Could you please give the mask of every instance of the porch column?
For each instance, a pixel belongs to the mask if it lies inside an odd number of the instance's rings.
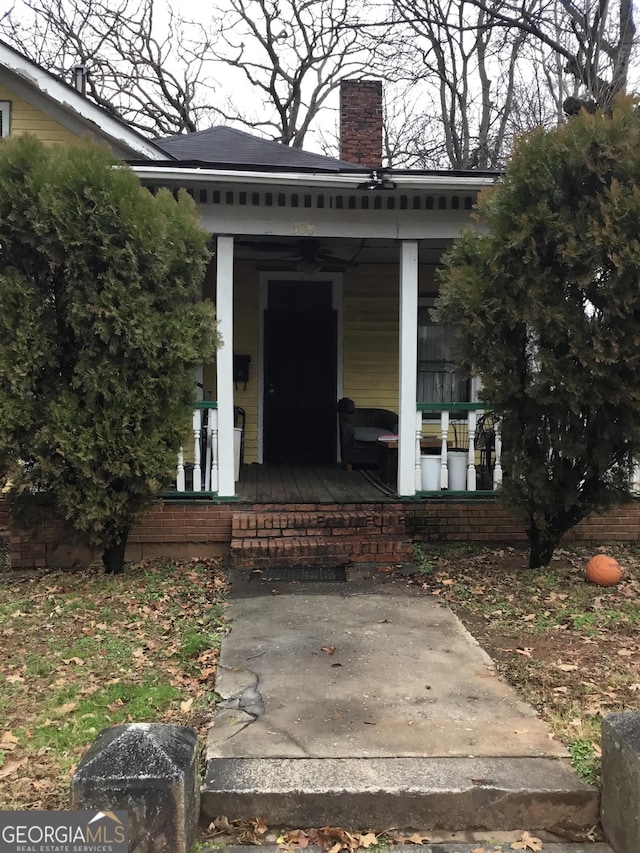
[[[216,261],[216,313],[218,321],[218,331],[223,342],[216,355],[218,418],[219,474],[218,494],[228,498],[236,494],[234,471],[233,352],[233,260],[234,242],[233,237],[221,236],[217,238]]]
[[[400,348],[399,357],[399,405],[398,494],[402,496],[411,496],[416,494],[416,456],[417,334],[418,296],[418,241],[402,241],[400,253],[400,280],[399,333]]]

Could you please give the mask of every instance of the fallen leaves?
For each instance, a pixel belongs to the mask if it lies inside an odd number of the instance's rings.
[[[58,707],[54,712],[59,716],[64,716],[69,714],[77,708],[78,704],[77,702],[68,702]]]
[[[326,654],[330,656],[334,654],[336,650],[336,647],[332,646],[323,646],[320,650],[326,653]]]
[[[18,738],[14,736],[11,731],[4,731],[0,737],[0,750],[7,751],[11,751],[15,749],[18,742]]]
[[[515,652],[526,657],[530,658],[534,649],[531,647],[516,647]]]
[[[543,849],[543,842],[538,838],[530,835],[526,830],[521,836],[520,839],[511,844],[511,849],[516,850],[529,851],[533,851],[533,853],[537,853]]]
[[[9,761],[4,763],[0,769],[0,779],[8,777],[12,775],[21,767],[26,764],[28,759],[24,756],[23,758]]]
[[[403,845],[407,844],[420,845],[430,841],[431,837],[419,832],[407,833],[400,833],[392,829],[377,833],[372,831],[364,832],[348,831],[340,827],[326,826],[321,828],[304,830],[298,829],[282,832],[277,839],[278,846],[283,850],[292,853],[297,849],[303,849],[312,844],[329,853],[343,853],[347,850],[351,852],[386,844]]]
[[[379,836],[372,832],[362,833],[348,831],[339,827],[326,826],[318,829],[312,829],[304,831],[299,829],[281,833],[277,840],[278,845],[282,850],[289,851],[306,847],[310,844],[318,846],[322,850],[328,853],[341,853],[341,851],[355,851],[362,848],[366,849],[378,843]]]
[[[239,844],[261,845],[268,828],[267,824],[264,818],[251,819],[240,819],[230,820],[225,816],[220,816],[215,819],[208,825],[207,838],[214,838],[222,835],[227,836]]]

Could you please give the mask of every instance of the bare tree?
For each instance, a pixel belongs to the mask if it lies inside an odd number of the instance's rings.
[[[519,30],[549,48],[564,61],[563,70],[579,84],[579,96],[570,96],[564,103],[565,111],[574,112],[582,106],[609,109],[616,94],[627,87],[629,68],[636,44],[633,0],[621,0],[617,3],[601,0],[540,0],[527,7],[516,0],[470,0],[495,25],[510,31]]]
[[[390,77],[400,86],[403,116],[396,141],[391,142],[394,124],[388,111],[389,154],[394,165],[465,169],[471,168],[492,169],[502,164],[510,136],[511,116],[519,105],[515,98],[521,79],[521,67],[526,55],[527,36],[521,31],[506,32],[490,25],[486,13],[467,0],[394,0],[392,14],[394,31],[378,37],[378,54]],[[406,115],[408,102],[415,106],[410,115]]]
[[[166,11],[151,0],[51,0],[20,0],[0,24],[0,31],[4,37],[26,55],[60,77],[69,80],[74,66],[85,65],[88,69],[87,94],[112,115],[123,118],[134,128],[159,136],[194,131],[205,118],[210,121],[215,112],[210,96],[211,80],[207,78],[207,58],[212,48],[202,25],[183,21],[170,10]]]
[[[228,0],[213,11],[220,23],[210,37],[214,47],[212,54],[217,60],[239,73],[240,78],[249,83],[261,101],[259,108],[251,110],[235,96],[228,98],[224,112],[227,119],[261,130],[286,145],[301,147],[315,117],[343,78],[362,72],[367,68],[369,54],[364,48],[349,0]]]

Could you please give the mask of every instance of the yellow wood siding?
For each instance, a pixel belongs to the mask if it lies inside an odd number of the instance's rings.
[[[259,372],[261,356],[259,352],[259,276],[258,271],[248,265],[237,264],[236,285],[234,291],[234,353],[250,355],[249,378],[245,389],[244,383],[234,384],[234,403],[246,411],[246,423],[244,459],[246,463],[256,462],[258,449],[258,398]]]
[[[0,100],[11,101],[11,115],[10,136],[17,136],[29,133],[35,136],[48,145],[60,143],[67,143],[78,139],[78,136],[70,131],[45,113],[34,107],[27,101],[17,96],[4,86],[0,85]]]
[[[397,266],[360,267],[346,272],[344,278],[343,394],[353,399],[357,407],[380,407],[397,411],[398,407],[399,319],[398,303],[399,285],[399,273]]]
[[[395,265],[363,266],[346,272],[344,280],[344,395],[353,399],[358,407],[379,407],[398,411],[399,344],[399,267]],[[420,266],[419,271],[419,291],[421,295],[432,295],[437,292],[433,266]]]

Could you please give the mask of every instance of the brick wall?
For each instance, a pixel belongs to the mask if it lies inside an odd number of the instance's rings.
[[[519,520],[497,501],[480,501],[452,503],[445,501],[437,501],[405,504],[405,515],[407,532],[415,542],[526,542],[525,528]],[[567,533],[565,542],[585,542],[630,541],[640,539],[640,501],[634,500],[604,513],[590,516]]]
[[[220,556],[228,552],[231,538],[231,522],[234,506],[211,503],[167,503],[157,504],[130,533],[125,558],[134,561],[157,557],[174,558],[207,557]],[[52,520],[35,532],[21,531],[12,531],[10,538],[11,563],[13,567],[34,567],[38,566],[71,568],[92,563],[100,559],[100,551],[71,544],[73,534],[63,522]]]
[[[10,514],[9,513],[9,507],[8,503],[5,498],[0,496],[0,531],[9,527]]]
[[[229,554],[232,535],[232,519],[234,511],[252,509],[231,504],[176,502],[158,504],[130,534],[126,558],[134,561],[155,557],[178,558],[219,556]],[[526,539],[523,527],[499,502],[481,500],[453,503],[442,500],[378,505],[354,505],[352,510],[375,511],[384,514],[394,510],[404,516],[407,533],[414,541],[435,543],[468,542],[524,543]],[[100,558],[100,553],[72,545],[69,531],[62,522],[50,522],[35,533],[13,531],[10,537],[11,562],[14,567],[71,567],[85,565]],[[591,542],[595,544],[613,541],[631,541],[640,539],[640,501],[635,500],[603,514],[592,516],[571,530],[566,538],[567,542]],[[284,508],[301,514],[326,512],[327,507],[304,504]],[[311,518],[307,530],[297,530],[297,536],[318,535],[318,520]],[[381,530],[382,534],[397,535],[399,531],[395,522],[393,527]],[[6,502],[0,500],[0,519],[7,516]],[[255,508],[267,516],[266,507],[260,506]],[[274,529],[272,535],[283,535]]]
[[[377,169],[382,166],[382,139],[383,123],[382,100],[382,82],[375,80],[344,80],[340,85],[340,158],[348,162]]]

